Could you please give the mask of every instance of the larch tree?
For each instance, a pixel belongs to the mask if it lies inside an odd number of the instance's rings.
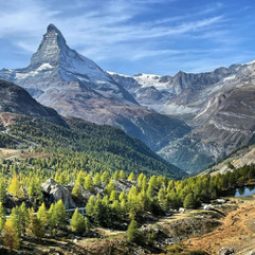
[[[67,218],[66,212],[64,204],[62,200],[59,200],[55,205],[56,222],[58,228],[64,227],[66,222],[66,218]]]
[[[14,218],[11,218],[11,217],[6,220],[3,230],[3,241],[4,245],[10,249],[11,250],[18,249],[20,246],[20,239],[19,235],[17,231],[17,223]]]
[[[1,234],[6,220],[5,210],[3,205],[1,201],[0,203],[0,236]]]
[[[26,233],[26,229],[29,223],[29,213],[25,203],[23,202],[19,208],[19,219],[20,231],[22,235],[25,235]]]
[[[127,237],[128,241],[133,242],[137,237],[138,233],[138,229],[137,222],[135,220],[131,220],[131,221],[128,227],[127,233]]]
[[[39,220],[44,228],[45,229],[46,229],[49,223],[49,217],[47,209],[45,203],[42,203],[38,210],[37,215],[38,220]]]
[[[21,195],[21,187],[19,179],[17,175],[15,174],[14,174],[9,184],[8,189],[9,194],[10,194],[15,197],[20,197]]]
[[[76,208],[72,216],[70,224],[71,226],[71,230],[76,233],[81,234],[85,232],[86,230],[86,225],[85,220],[83,216],[79,211],[78,208]]]

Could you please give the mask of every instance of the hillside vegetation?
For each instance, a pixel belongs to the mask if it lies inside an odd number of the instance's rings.
[[[110,169],[117,170],[122,169],[126,171],[143,172],[151,174],[163,174],[169,177],[179,178],[185,175],[183,171],[160,158],[145,145],[138,140],[129,137],[121,130],[108,126],[101,126],[83,121],[78,119],[70,119],[66,120],[67,126],[61,126],[43,119],[33,118],[25,116],[19,116],[12,125],[10,125],[0,133],[1,138],[0,147],[19,148],[25,149],[32,146],[33,148],[40,147],[52,151],[60,149],[65,149],[67,153],[71,153],[75,152],[83,154],[95,161],[99,162]]]

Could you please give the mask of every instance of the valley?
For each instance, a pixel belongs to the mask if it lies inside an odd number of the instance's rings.
[[[228,67],[220,67],[210,72],[198,73],[188,73],[181,71],[174,75],[139,74],[132,76],[105,71],[94,62],[69,47],[61,31],[54,25],[50,23],[37,50],[32,56],[30,63],[27,67],[14,70],[8,69],[0,69],[0,78],[13,82],[27,90],[34,99],[46,106],[53,108],[61,115],[67,118],[73,117],[97,124],[114,126],[121,129],[131,137],[141,140],[152,150],[169,162],[181,169],[191,174],[197,173],[226,158],[237,150],[254,143],[254,92],[254,77],[255,63],[235,64]]]

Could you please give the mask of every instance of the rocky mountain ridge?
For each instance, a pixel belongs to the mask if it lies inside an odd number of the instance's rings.
[[[112,73],[113,78],[127,89],[139,103],[146,105],[162,113],[174,115],[176,117],[183,119],[191,126],[192,130],[181,138],[175,140],[159,150],[159,154],[176,165],[192,172],[201,170],[213,163],[223,159],[232,153],[237,149],[250,144],[253,140],[255,129],[254,106],[255,90],[255,62],[241,65],[233,65],[228,68],[219,68],[211,72],[196,74],[180,72],[173,76],[165,76],[147,75],[143,74],[130,77]]]
[[[14,70],[4,69],[0,71],[0,77],[4,79],[12,81],[26,89],[39,102],[56,110],[62,115],[66,117],[77,117],[97,124],[114,126],[122,129],[128,134],[143,141],[153,149],[157,150],[161,148],[163,144],[166,144],[177,137],[181,137],[191,129],[183,121],[163,115],[138,104],[132,95],[112,78],[108,73],[104,71],[92,61],[82,56],[68,47],[64,38],[60,31],[53,25],[49,25],[41,43],[37,51],[32,57],[30,65],[26,68]]]

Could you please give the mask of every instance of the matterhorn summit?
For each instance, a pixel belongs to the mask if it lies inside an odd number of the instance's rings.
[[[7,69],[0,70],[0,77],[6,80],[12,81],[26,89],[32,96],[42,104],[53,108],[66,117],[75,117],[99,124],[105,124],[115,126],[120,128],[127,132],[128,134],[140,139],[149,145],[156,149],[161,148],[161,142],[165,142],[174,137],[178,137],[190,129],[183,122],[158,113],[138,104],[131,93],[125,89],[108,73],[101,68],[93,61],[83,56],[68,46],[64,37],[58,28],[54,25],[50,23],[37,50],[32,56],[30,64],[25,68],[13,70]],[[164,130],[159,130],[158,125],[164,126]]]
[[[55,25],[51,24],[50,24],[47,29],[47,33],[43,36],[43,39],[36,53],[33,54],[31,61],[31,66],[36,67],[37,67],[44,63],[47,63],[51,65],[57,65],[59,62],[61,57],[62,57],[70,51],[62,34],[56,27]]]

